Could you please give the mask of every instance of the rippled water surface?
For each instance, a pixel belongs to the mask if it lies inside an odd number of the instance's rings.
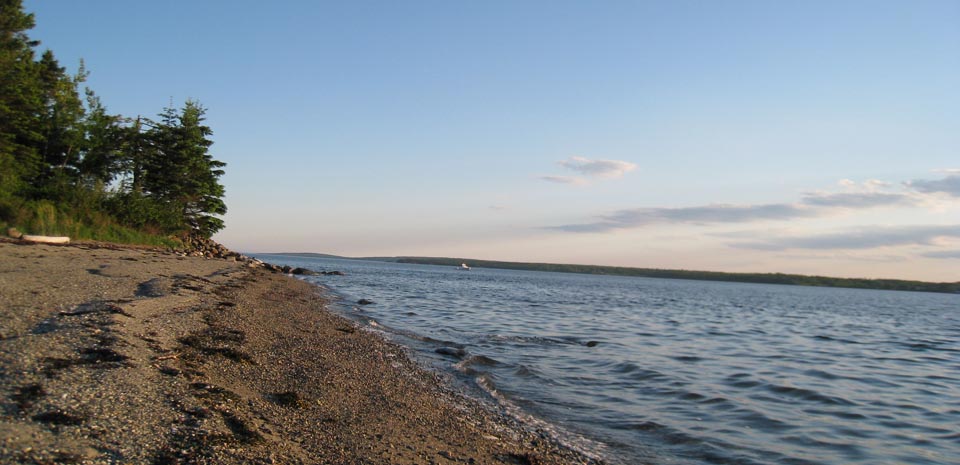
[[[381,329],[413,347],[426,360],[479,387],[519,415],[527,415],[555,426],[572,441],[615,464],[960,464],[960,296],[954,295],[705,282],[483,269],[460,271],[447,267],[262,255],[266,261],[323,270],[342,270],[348,275],[308,278],[334,289],[347,303],[363,298],[377,302],[368,306],[344,305],[346,315]]]

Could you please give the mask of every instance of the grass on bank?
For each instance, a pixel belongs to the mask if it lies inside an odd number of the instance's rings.
[[[86,240],[122,244],[177,248],[182,246],[182,242],[177,238],[160,234],[156,232],[140,230],[122,225],[113,217],[101,211],[83,208],[72,208],[44,200],[39,200],[10,204],[0,205],[0,234],[5,235],[8,227],[16,227],[22,234],[61,236],[67,236],[74,240]]]

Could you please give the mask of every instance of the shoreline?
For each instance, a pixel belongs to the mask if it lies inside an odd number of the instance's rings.
[[[457,391],[439,376],[414,363],[403,348],[329,311],[321,287],[240,261],[181,256],[149,249],[79,244],[60,246],[0,242],[0,367],[3,408],[0,414],[0,462],[51,463],[397,463],[564,464],[601,463],[559,444],[548,435]]]

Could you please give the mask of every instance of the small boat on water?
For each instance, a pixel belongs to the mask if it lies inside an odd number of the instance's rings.
[[[456,267],[456,269],[463,271],[470,271],[471,269],[466,263],[462,263],[459,267]]]

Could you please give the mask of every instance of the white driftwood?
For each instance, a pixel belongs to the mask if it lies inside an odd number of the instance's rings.
[[[22,235],[21,240],[40,243],[63,244],[69,243],[70,238],[65,236],[50,236],[28,235]]]

